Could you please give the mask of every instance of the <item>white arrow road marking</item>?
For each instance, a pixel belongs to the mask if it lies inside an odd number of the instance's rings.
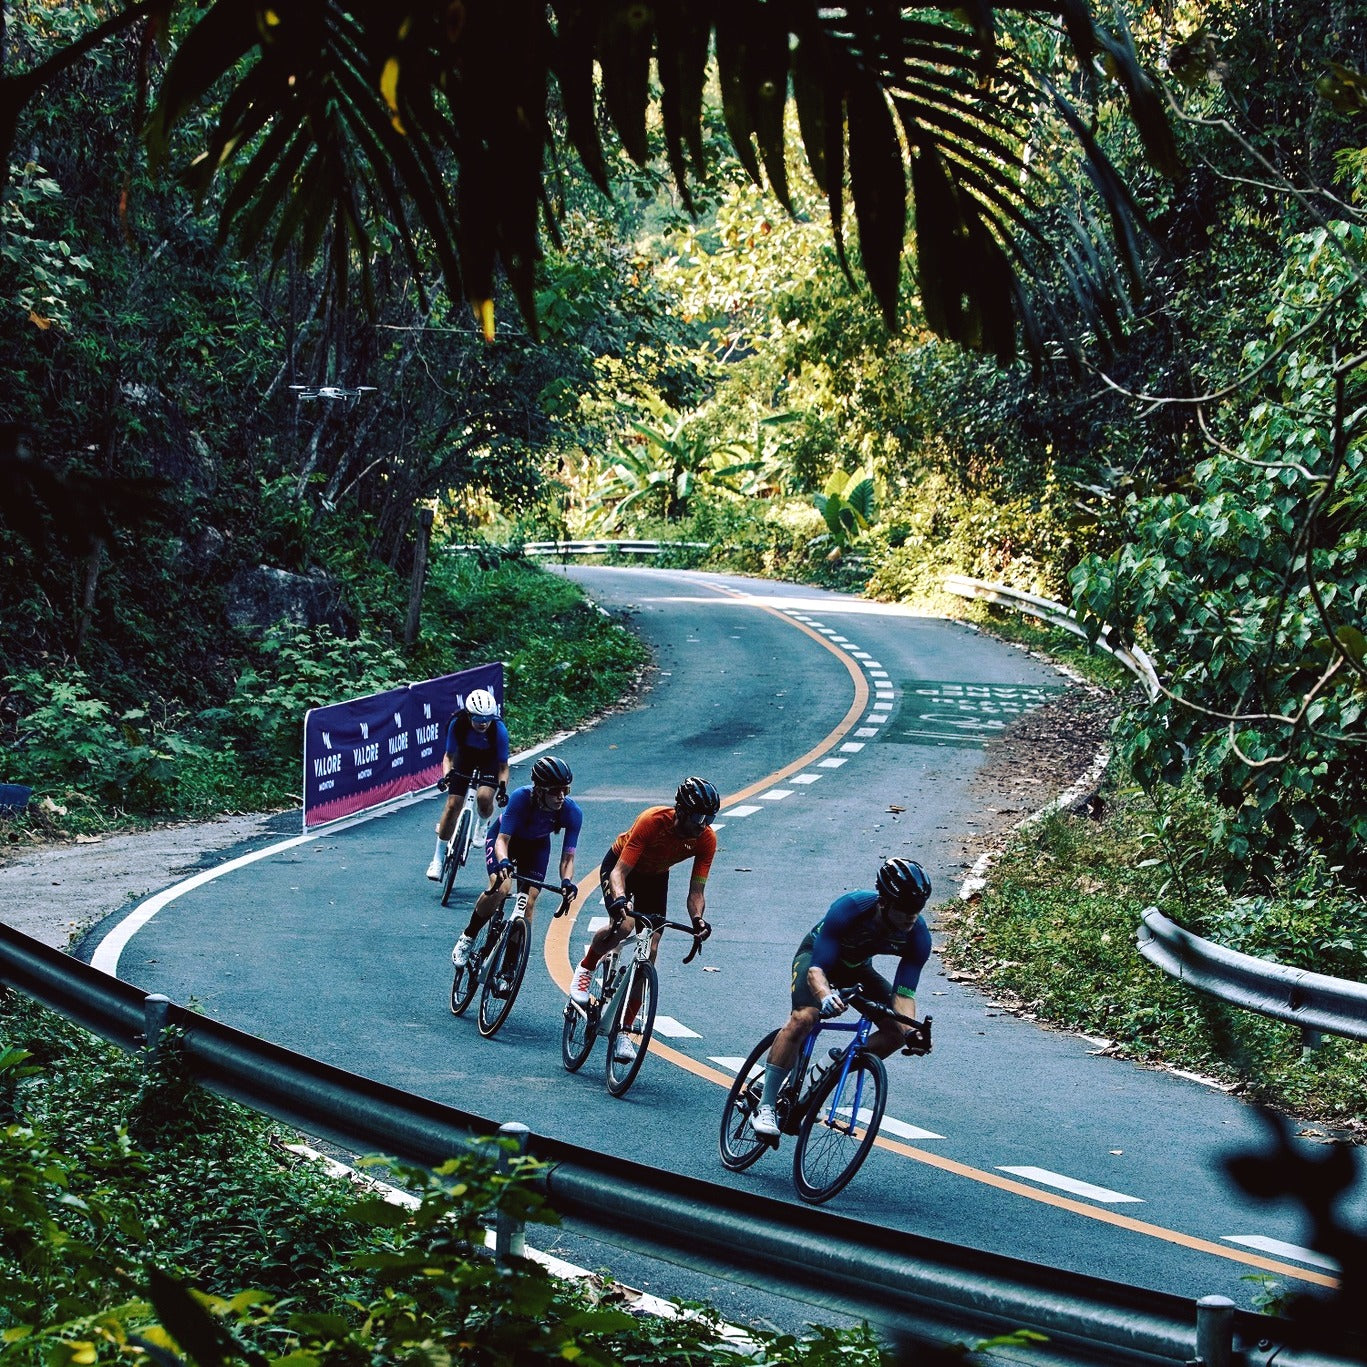
[[[1104,1203],[1142,1203],[1142,1199],[1088,1183],[1033,1166],[1005,1166],[999,1165],[997,1169],[1040,1184],[1053,1187],[1089,1199]]]

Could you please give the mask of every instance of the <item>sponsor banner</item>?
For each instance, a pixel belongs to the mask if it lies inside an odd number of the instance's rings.
[[[497,662],[361,698],[310,710],[305,718],[304,739],[303,825],[306,831],[431,785],[439,780],[448,724],[468,693],[479,687],[489,689],[503,706],[503,666]]]

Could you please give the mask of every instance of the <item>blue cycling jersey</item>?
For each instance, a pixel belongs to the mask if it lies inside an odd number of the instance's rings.
[[[837,899],[809,934],[812,941],[811,963],[821,969],[831,981],[844,983],[850,980],[849,970],[863,964],[876,954],[895,954],[900,957],[893,983],[894,991],[900,995],[914,996],[921,971],[931,954],[931,936],[923,916],[918,916],[908,931],[892,926],[877,908],[878,894],[874,891],[853,891]]]
[[[454,767],[461,772],[477,771],[483,773],[499,771],[509,758],[510,747],[508,731],[501,719],[495,719],[487,729],[482,732],[471,725],[468,714],[462,711],[454,716],[448,728],[445,749],[446,754],[452,757]]]
[[[554,812],[543,810],[534,802],[532,786],[525,786],[512,791],[507,806],[498,819],[499,831],[512,839],[534,840],[548,837],[555,832],[563,830],[562,852],[570,852],[576,849],[583,818],[582,809],[571,799],[567,798],[559,810]]]

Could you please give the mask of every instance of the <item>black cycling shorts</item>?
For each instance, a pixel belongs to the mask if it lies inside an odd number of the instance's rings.
[[[642,873],[633,869],[626,877],[626,890],[632,897],[636,912],[663,920],[667,916],[668,871],[657,873]],[[609,906],[613,895],[608,878],[618,859],[618,855],[609,849],[600,866],[600,882],[605,906]],[[612,918],[614,925],[621,916]]]

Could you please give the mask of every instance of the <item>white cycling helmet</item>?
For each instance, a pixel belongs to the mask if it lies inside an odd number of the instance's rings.
[[[499,713],[498,704],[492,692],[486,689],[475,689],[466,696],[464,707],[466,711],[471,717],[479,719],[490,718],[496,718]]]

